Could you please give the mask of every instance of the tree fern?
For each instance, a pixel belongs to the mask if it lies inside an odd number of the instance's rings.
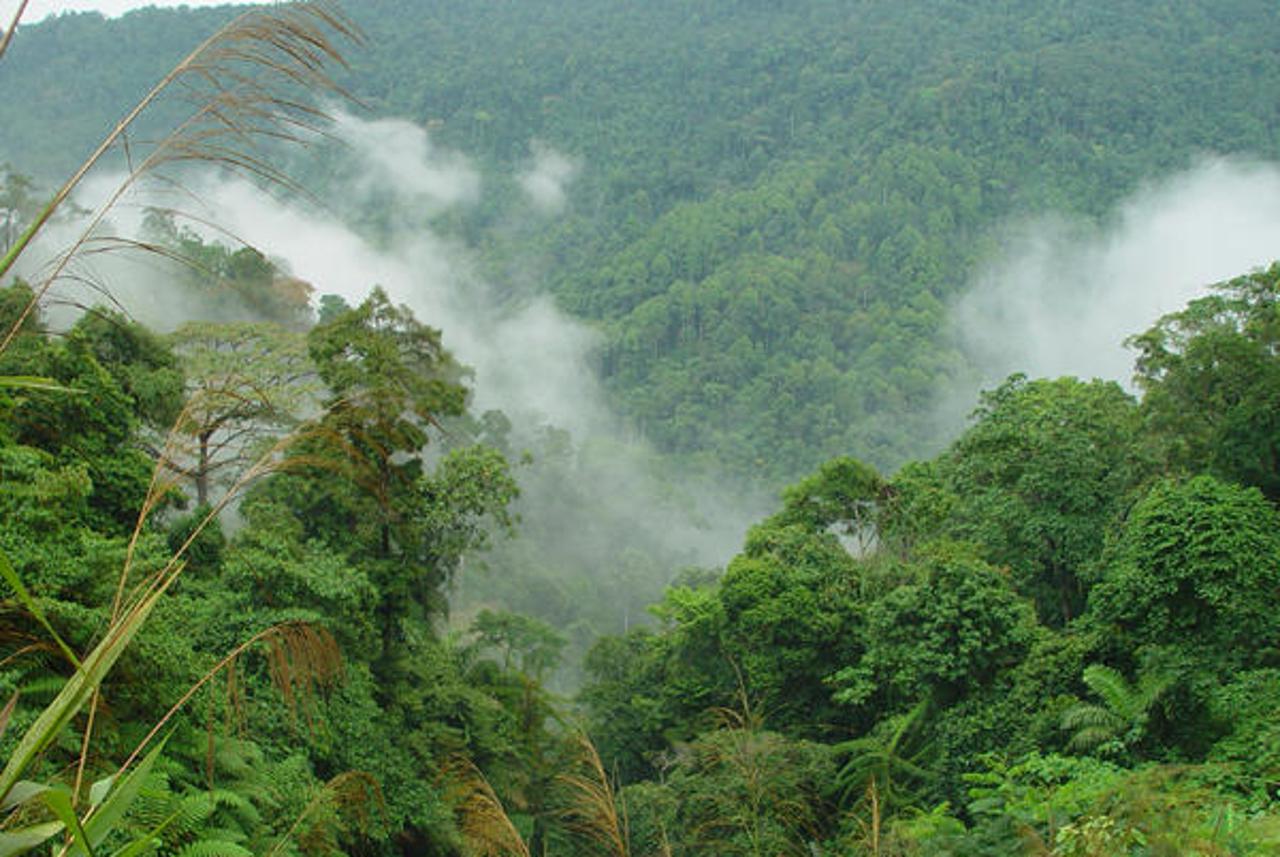
[[[1136,686],[1130,684],[1116,669],[1094,663],[1084,670],[1082,680],[1103,704],[1082,703],[1068,709],[1063,713],[1060,723],[1062,729],[1071,733],[1068,748],[1080,752],[1119,750],[1129,751],[1143,738],[1149,711],[1170,683],[1167,676],[1157,673],[1149,673],[1141,677]]]

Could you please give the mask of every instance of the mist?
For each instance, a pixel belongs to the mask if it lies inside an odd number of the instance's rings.
[[[192,216],[181,221],[210,240],[244,239],[291,275],[312,284],[316,296],[336,293],[355,306],[378,284],[423,322],[442,330],[445,346],[471,370],[472,413],[500,410],[511,420],[510,451],[516,461],[529,451],[534,462],[515,467],[524,492],[516,510],[523,521],[513,542],[500,541],[491,557],[470,564],[460,584],[461,613],[494,605],[531,613],[573,629],[578,650],[600,633],[618,631],[638,620],[682,567],[721,567],[740,548],[746,527],[770,511],[771,500],[719,479],[676,475],[613,414],[592,364],[598,333],[560,311],[551,296],[523,282],[518,290],[484,279],[475,249],[436,225],[480,203],[488,191],[481,171],[463,154],[437,147],[424,129],[399,120],[368,121],[339,113],[332,135],[343,144],[322,205],[288,197],[245,180],[209,172],[186,175],[182,192],[132,192],[111,214],[110,232],[139,236],[146,206],[178,207]],[[182,286],[171,265],[139,253],[95,256],[85,276],[109,285],[110,293],[133,317],[160,330],[171,330],[188,320],[228,320],[226,306],[214,309]],[[531,158],[517,173],[511,217],[544,218],[563,211],[570,203],[573,176],[584,167],[565,154],[534,143]],[[104,197],[120,178],[109,176],[85,187],[82,203]],[[95,295],[74,284],[57,289],[77,304],[94,302]],[[376,236],[348,225],[372,210],[379,212]],[[593,617],[578,616],[573,600],[607,599]],[[68,222],[50,233],[47,247],[63,245],[77,226]],[[512,574],[543,575],[537,586],[510,587]]]
[[[998,255],[980,268],[963,298],[953,307],[954,334],[979,374],[978,385],[956,392],[972,409],[978,386],[989,387],[1016,371],[1035,377],[1075,376],[1108,379],[1131,387],[1133,355],[1123,344],[1126,338],[1147,329],[1159,318],[1205,292],[1208,285],[1234,277],[1280,258],[1280,166],[1236,159],[1210,158],[1189,170],[1142,188],[1116,207],[1114,213],[1099,224],[1051,215],[1006,227]]]
[[[536,210],[545,215],[555,215],[563,212],[567,204],[567,187],[577,172],[577,166],[574,161],[546,144],[536,141],[531,145],[532,159],[528,167],[518,175],[518,181],[529,202]]]

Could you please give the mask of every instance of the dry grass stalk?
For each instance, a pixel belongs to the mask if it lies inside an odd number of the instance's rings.
[[[300,708],[311,725],[309,703],[318,691],[333,687],[343,678],[344,664],[337,642],[327,630],[307,623],[289,623],[275,627],[274,632],[262,638],[267,646],[267,660],[271,681],[284,698],[289,712],[294,716]]]
[[[29,0],[21,0],[12,19],[9,27],[0,39],[0,58],[2,58],[9,46],[28,5]]]
[[[366,772],[350,771],[338,775],[326,783],[308,803],[290,827],[265,856],[274,857],[295,837],[305,844],[321,845],[326,843],[310,843],[303,841],[309,839],[329,839],[334,831],[330,829],[317,829],[310,838],[299,834],[302,824],[322,810],[331,809],[344,819],[350,819],[354,823],[343,826],[348,828],[367,829],[369,825],[368,805],[372,804],[385,811],[385,802],[378,781]],[[319,849],[305,848],[307,854]]]
[[[236,670],[239,658],[256,644],[265,642],[268,647],[268,662],[282,657],[288,663],[284,673],[278,673],[276,665],[270,668],[273,682],[292,707],[307,701],[314,689],[331,687],[342,677],[343,669],[337,643],[326,630],[302,622],[288,622],[272,626],[256,634],[226,655],[187,690],[184,694],[152,728],[120,767],[120,774],[128,769],[147,747],[196,693],[224,670],[228,679],[228,710],[242,705],[243,692],[240,688]]]
[[[613,857],[629,857],[627,826],[625,808],[620,812],[614,787],[606,773],[596,748],[585,732],[575,735],[580,772],[559,775],[557,781],[567,793],[566,807],[558,815],[567,829],[597,844]]]
[[[94,213],[77,239],[55,260],[34,289],[32,299],[0,343],[1,354],[70,263],[92,241],[107,214],[138,181],[169,166],[191,163],[219,166],[296,189],[286,175],[266,161],[256,150],[268,141],[304,142],[321,131],[326,115],[293,92],[326,93],[350,98],[327,71],[332,64],[345,65],[337,42],[361,40],[360,33],[351,22],[326,3],[307,2],[257,9],[241,14],[202,43],[175,66],[125,115],[79,168],[64,183],[0,261],[0,277],[4,276],[91,170],[118,144],[125,144],[130,126],[167,91],[180,88],[195,106],[193,113],[159,142],[128,174]]]
[[[467,758],[457,755],[445,765],[444,774],[448,782],[446,795],[453,807],[460,832],[472,857],[531,857],[528,847],[508,815],[492,787],[479,769]]]

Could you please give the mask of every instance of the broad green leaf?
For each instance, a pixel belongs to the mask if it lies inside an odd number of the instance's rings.
[[[0,804],[0,811],[6,811],[30,800],[48,790],[49,786],[29,781],[21,781],[16,783]]]
[[[137,795],[164,747],[167,739],[159,742],[125,777],[118,787],[114,790],[90,813],[85,822],[88,841],[92,848],[101,844],[120,822]],[[73,847],[69,853],[71,857],[92,857],[92,853],[85,854],[87,850]]]
[[[90,790],[89,798],[91,807],[97,807],[107,795],[117,776],[113,774],[98,781],[93,784]]]
[[[15,831],[0,832],[0,857],[13,857],[27,852],[41,845],[64,829],[64,824],[58,821],[35,825]]]
[[[84,829],[73,806],[70,791],[62,788],[52,788],[43,793],[42,797],[44,802],[49,808],[71,832],[74,841],[88,857],[94,857]]]

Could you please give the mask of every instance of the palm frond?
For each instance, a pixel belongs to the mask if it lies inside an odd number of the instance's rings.
[[[1108,708],[1121,718],[1127,721],[1135,718],[1145,710],[1141,696],[1117,670],[1100,664],[1094,664],[1085,668],[1082,679],[1092,692],[1100,698]]]

